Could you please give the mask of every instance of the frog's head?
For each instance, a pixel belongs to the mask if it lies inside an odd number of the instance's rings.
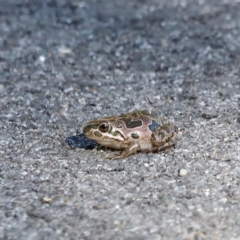
[[[86,137],[95,141],[101,145],[103,146],[110,147],[118,149],[120,148],[120,143],[123,142],[126,137],[126,130],[124,124],[120,121],[113,118],[108,117],[108,118],[99,119],[88,122],[83,128],[83,132]]]
[[[148,126],[149,123],[152,123],[151,115],[146,111],[136,111],[126,114],[121,115],[117,117],[115,116],[105,117],[101,119],[97,119],[89,122],[83,127],[83,132],[87,138],[91,139],[95,141],[101,145],[117,149],[121,149],[121,143],[125,141],[125,143],[130,140],[133,141],[137,141],[143,133],[143,126]]]

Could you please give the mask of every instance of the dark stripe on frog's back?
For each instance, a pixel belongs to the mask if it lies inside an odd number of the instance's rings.
[[[129,113],[123,114],[122,113],[119,117],[121,120],[121,118],[125,118],[138,117],[139,115],[138,111],[134,111]]]
[[[149,128],[152,132],[155,131],[156,128],[160,127],[160,123],[159,125],[156,121],[152,120],[152,122],[149,126]]]
[[[142,120],[133,120],[130,118],[122,118],[122,120],[125,124],[127,128],[132,128],[141,127],[143,125]]]
[[[132,133],[131,136],[133,139],[139,139],[139,135],[136,133]]]
[[[162,138],[159,139],[163,140],[165,137],[166,136],[164,132],[160,131],[159,130],[158,136]]]
[[[164,130],[169,134],[171,131],[169,127],[170,126],[165,125],[160,128]]]

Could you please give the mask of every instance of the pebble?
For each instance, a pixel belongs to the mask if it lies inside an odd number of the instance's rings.
[[[40,175],[41,174],[41,170],[37,169],[39,170],[37,170],[34,172],[36,175]]]
[[[71,54],[72,52],[72,50],[71,49],[64,46],[61,46],[58,51],[60,52],[58,53],[65,54]]]
[[[225,137],[224,140],[224,142],[228,142],[229,141],[229,137]]]
[[[28,172],[27,171],[23,171],[21,174],[24,176],[28,175]]]
[[[187,171],[186,169],[180,169],[179,174],[179,176],[183,177],[181,176],[186,176],[188,172]]]
[[[39,59],[41,62],[45,62],[45,58],[42,54],[40,57],[39,55]]]
[[[53,199],[49,197],[44,197],[43,200],[44,202],[48,203],[52,202]]]
[[[144,165],[147,169],[149,166],[149,164],[148,163],[144,163]]]

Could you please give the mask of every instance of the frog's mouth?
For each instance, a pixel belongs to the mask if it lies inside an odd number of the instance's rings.
[[[106,147],[117,149],[122,149],[122,147],[121,146],[124,141],[124,139],[122,135],[115,136],[111,136],[107,135],[105,136],[100,137],[102,138],[93,138],[92,136],[91,140],[92,139],[98,143],[99,144]]]
[[[120,142],[124,141],[125,139],[124,135],[121,132],[117,131],[111,131],[107,133],[103,133],[99,131],[95,131],[92,136],[91,138],[95,140],[96,141],[98,140],[104,142],[111,142],[115,141]]]
[[[95,130],[91,135],[92,136],[86,136],[89,138],[95,141],[101,145],[118,149],[120,149],[120,147],[121,143],[125,140],[124,136],[118,131],[110,131],[106,133],[103,133],[99,131]]]

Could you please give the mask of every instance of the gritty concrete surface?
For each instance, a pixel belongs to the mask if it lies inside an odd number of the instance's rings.
[[[236,0],[90,0],[86,1],[48,0],[0,0],[0,167],[0,239],[33,240],[52,239],[161,239],[240,239],[240,124],[239,106],[240,102],[240,1]],[[179,138],[175,149],[169,152],[153,154],[136,154],[126,159],[113,161],[103,160],[108,151],[102,151],[66,148],[64,141],[66,137],[79,133],[83,124],[90,119],[127,112],[136,109],[148,109],[175,122],[179,129]]]

